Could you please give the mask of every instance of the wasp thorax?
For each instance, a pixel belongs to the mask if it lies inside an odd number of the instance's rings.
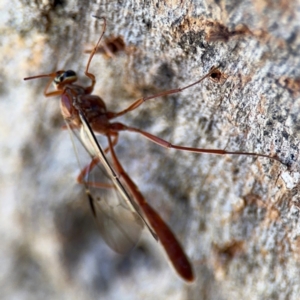
[[[77,79],[77,74],[72,70],[69,70],[65,71],[59,71],[56,73],[56,77],[55,77],[53,82],[55,86],[56,86],[62,83],[71,83],[76,81]]]

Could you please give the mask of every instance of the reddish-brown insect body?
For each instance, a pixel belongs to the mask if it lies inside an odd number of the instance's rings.
[[[187,257],[172,231],[159,215],[147,202],[135,184],[125,171],[115,153],[114,148],[118,141],[118,135],[120,131],[129,131],[139,133],[153,142],[163,147],[198,153],[229,154],[248,155],[272,158],[270,156],[262,154],[239,152],[232,152],[216,149],[203,149],[174,145],[158,137],[137,128],[131,127],[119,122],[111,122],[111,120],[134,110],[148,100],[180,92],[195,85],[207,78],[219,81],[222,73],[214,67],[205,75],[195,82],[182,88],[178,88],[166,91],[150,96],[141,98],[135,101],[127,108],[119,112],[115,112],[107,111],[104,101],[98,95],[91,95],[96,81],[95,76],[89,72],[89,68],[91,61],[99,46],[102,37],[105,31],[106,23],[105,18],[101,18],[104,20],[104,29],[96,45],[91,52],[85,71],[85,75],[91,79],[91,85],[87,87],[83,87],[73,83],[78,79],[76,74],[73,70],[63,71],[58,71],[53,73],[25,78],[25,80],[47,77],[50,79],[44,91],[45,97],[57,96],[61,96],[61,109],[63,117],[68,125],[73,129],[79,129],[83,125],[83,119],[87,121],[92,131],[106,136],[108,141],[108,147],[104,152],[110,152],[114,169],[117,175],[122,179],[122,183],[131,196],[141,212],[148,222],[160,241],[178,274],[186,281],[194,281],[194,276],[192,267]],[[104,187],[101,184],[85,182],[83,178],[96,166],[103,161],[101,157],[95,156],[89,166],[83,169],[78,177],[79,182],[89,186]],[[96,218],[96,213],[92,197],[88,192],[91,203],[93,213]],[[53,80],[57,91],[48,91],[50,85]]]

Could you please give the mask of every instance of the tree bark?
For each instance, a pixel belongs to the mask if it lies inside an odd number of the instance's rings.
[[[241,1],[175,1],[87,1],[50,1],[46,3],[8,2],[2,25],[2,77],[1,126],[2,130],[1,213],[3,242],[0,247],[3,259],[7,261],[0,290],[7,299],[18,294],[31,299],[49,298],[110,299],[257,299],[298,299],[300,291],[299,236],[299,153],[300,67],[299,2]],[[96,55],[91,62],[91,72],[96,75],[97,85],[94,94],[101,96],[110,110],[120,111],[142,96],[188,85],[207,73],[212,66],[218,66],[223,76],[220,80],[205,79],[202,83],[177,94],[148,101],[135,111],[128,113],[121,119],[125,124],[145,130],[178,145],[260,153],[278,157],[282,163],[271,159],[232,155],[221,156],[189,153],[165,149],[133,133],[121,134],[116,150],[120,160],[147,200],[172,228],[191,260],[197,279],[192,285],[185,284],[168,265],[166,258],[155,241],[145,233],[139,245],[126,256],[115,255],[99,237],[82,188],[74,182],[79,170],[68,133],[60,128],[63,124],[57,98],[44,98],[45,80],[21,81],[24,77],[48,73],[61,69],[71,69],[77,72],[81,85],[90,84],[83,74],[89,56],[83,52],[96,44],[104,25],[90,15],[104,16],[108,22],[105,37],[122,36],[126,46],[112,55]]]

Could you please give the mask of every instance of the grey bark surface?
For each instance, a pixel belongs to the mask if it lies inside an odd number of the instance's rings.
[[[212,1],[175,1],[45,1],[41,2],[11,1],[1,13],[1,136],[0,202],[1,266],[0,283],[1,299],[164,299],[299,299],[300,289],[299,164],[300,54],[300,1]],[[181,87],[193,82],[209,71],[213,65],[218,65],[226,80],[220,83],[209,80],[178,94],[149,101],[121,119],[124,123],[146,130],[175,144],[203,148],[215,148],[278,155],[282,163],[264,158],[194,154],[164,149],[133,133],[120,134],[117,153],[126,170],[137,184],[147,200],[172,228],[191,260],[197,279],[192,285],[185,284],[170,267],[159,245],[145,234],[138,246],[125,256],[114,254],[100,238],[90,212],[83,189],[75,180],[79,171],[68,133],[60,129],[63,123],[59,108],[59,99],[43,97],[44,79],[23,82],[23,77],[47,73],[60,69],[71,69],[77,72],[81,83],[88,84],[84,71],[88,56],[84,51],[95,44],[102,30],[102,24],[90,15],[106,16],[107,22],[106,36],[123,36],[127,49],[110,59],[97,54],[91,63],[91,71],[96,75],[97,85],[94,94],[100,95],[111,110],[121,110],[143,95],[150,95],[167,89]]]

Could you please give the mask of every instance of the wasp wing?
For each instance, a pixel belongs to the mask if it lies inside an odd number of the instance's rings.
[[[126,252],[136,245],[139,239],[145,223],[148,228],[156,240],[158,238],[149,226],[144,218],[139,211],[137,206],[118,177],[107,158],[103,150],[93,132],[88,122],[79,110],[79,115],[82,123],[80,134],[67,123],[67,126],[71,135],[71,140],[75,145],[73,134],[89,155],[90,159],[96,158],[100,161],[95,168],[89,171],[83,182],[88,196],[92,212],[101,235],[108,246],[118,253],[122,253]],[[81,165],[79,159],[77,147],[74,146],[79,166]]]
[[[88,196],[92,212],[101,235],[104,240],[110,248],[119,253],[125,253],[135,246],[139,239],[144,225],[139,215],[130,209],[122,200],[119,196],[117,196],[114,190],[109,191],[111,196],[109,196],[98,188],[89,187]]]

